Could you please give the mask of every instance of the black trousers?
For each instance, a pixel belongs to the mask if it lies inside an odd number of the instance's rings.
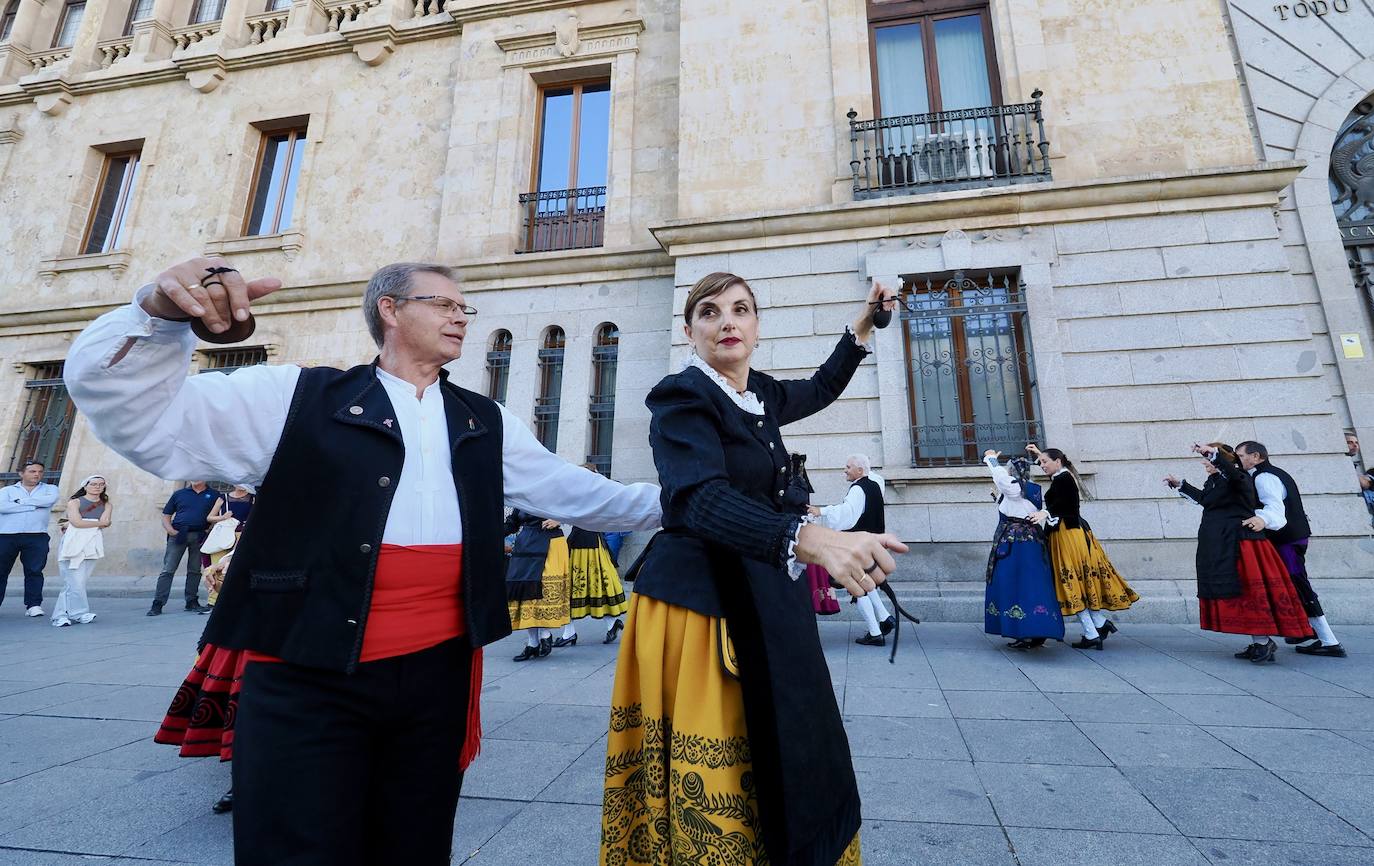
[[[413,654],[361,664],[353,675],[280,663],[254,662],[245,669],[235,727],[233,828],[236,866],[447,866],[450,860],[453,826],[462,780],[458,762],[464,737],[472,650],[462,637]]]
[[[49,551],[49,534],[45,533],[12,533],[0,534],[0,602],[3,602],[10,572],[13,568],[16,558],[21,562],[24,578],[24,608],[42,606],[44,581],[43,570]]]

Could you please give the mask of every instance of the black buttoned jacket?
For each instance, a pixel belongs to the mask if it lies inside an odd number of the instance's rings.
[[[384,387],[377,379],[374,363],[345,371],[319,367],[302,369],[276,452],[239,541],[203,640],[227,648],[255,650],[304,666],[351,672],[358,663],[385,526],[405,457],[401,430],[383,421],[397,417]],[[449,383],[441,370],[441,390],[452,451],[452,472],[461,506],[463,591],[466,638],[476,648],[511,633],[504,578],[503,523],[503,424],[495,402]]]

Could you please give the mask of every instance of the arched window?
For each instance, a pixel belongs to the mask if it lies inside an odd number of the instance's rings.
[[[132,34],[133,23],[151,18],[153,13],[154,0],[132,0],[123,33],[126,37]]]
[[[534,413],[535,433],[538,440],[550,451],[557,451],[557,442],[565,344],[565,332],[560,328],[554,325],[546,331],[539,354],[539,393],[536,399]]]
[[[1374,93],[1356,106],[1341,126],[1331,153],[1329,177],[1332,203],[1354,281],[1365,296],[1365,301],[1374,310]]]
[[[63,7],[59,24],[54,37],[52,48],[72,46],[81,24],[86,6],[85,0],[67,0]]]
[[[486,356],[487,378],[487,396],[504,406],[506,400],[511,356],[512,336],[508,330],[501,329],[494,333]]]
[[[3,8],[3,12],[0,16],[0,42],[7,42],[11,35],[17,15],[20,0],[10,0]]]
[[[592,355],[592,388],[589,411],[588,462],[592,464],[604,475],[610,476],[614,418],[614,411],[619,335],[618,327],[612,323],[605,323],[597,327]]]

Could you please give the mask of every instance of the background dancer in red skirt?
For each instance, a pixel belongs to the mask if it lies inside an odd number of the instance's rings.
[[[1221,443],[1212,443],[1206,446],[1194,444],[1193,451],[1201,456],[1209,477],[1200,489],[1170,474],[1164,483],[1203,507],[1196,557],[1200,624],[1202,629],[1224,633],[1251,635],[1252,643],[1235,656],[1256,663],[1274,663],[1277,649],[1273,636],[1304,636],[1310,631],[1300,599],[1282,559],[1262,531],[1251,529],[1245,523],[1257,510],[1258,500],[1252,478],[1244,471],[1233,449]]]

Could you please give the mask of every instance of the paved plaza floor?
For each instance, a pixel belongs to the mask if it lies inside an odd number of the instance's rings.
[[[906,629],[895,667],[884,651],[853,645],[857,622],[823,622],[820,628],[847,726],[864,803],[863,849],[865,864],[956,864],[966,866],[1371,866],[1374,857],[1374,626],[1339,629],[1352,655],[1345,660],[1301,658],[1285,647],[1276,666],[1257,667],[1230,657],[1245,640],[1199,632],[1194,626],[1134,625],[1125,617],[1105,652],[1081,652],[1055,644],[1033,655],[1007,650],[972,624],[928,624]],[[97,598],[98,622],[60,630],[22,616],[14,603],[0,608],[0,864],[177,863],[231,863],[230,819],[208,809],[228,785],[228,766],[211,759],[182,759],[150,738],[188,667],[204,618],[172,609],[159,619],[145,619],[146,601]],[[454,863],[493,866],[551,863],[585,866],[596,863],[607,712],[617,647],[602,646],[597,623],[582,625],[584,643],[540,661],[514,664],[518,637],[488,649],[484,693],[485,745],[466,782],[455,835]]]

